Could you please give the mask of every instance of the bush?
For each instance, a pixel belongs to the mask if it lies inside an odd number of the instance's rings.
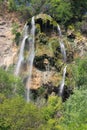
[[[15,94],[24,95],[24,87],[22,82],[21,79],[16,77],[11,74],[10,75],[7,71],[6,73],[3,69],[0,69],[0,76],[1,74],[0,79],[0,93],[5,95],[7,97],[11,97],[15,95]]]
[[[79,87],[86,85],[87,85],[87,58],[83,58],[85,59],[77,59],[75,65],[71,68],[73,68],[73,74],[74,78],[76,81],[76,86]]]
[[[33,16],[33,12],[31,6],[20,5],[17,9],[17,10],[20,15],[20,17],[21,21],[25,22],[30,18]]]
[[[20,45],[19,44],[21,33],[17,30],[19,29],[19,25],[18,24],[14,22],[12,25],[12,34],[15,35],[14,41],[16,42],[16,45]]]
[[[17,10],[17,6],[16,5],[15,0],[8,0],[8,7],[9,11],[16,11]]]
[[[87,98],[87,89],[85,90],[81,90],[81,89],[79,90],[75,90],[73,95],[64,103],[64,111],[65,109],[64,116],[64,124],[66,128],[66,130],[74,130],[72,129],[79,130],[85,130],[87,127],[87,122],[86,124],[87,120],[87,115],[86,117],[87,113],[87,109],[84,108],[87,108],[87,100],[86,102]]]
[[[18,96],[18,97],[11,99],[5,99],[1,105],[0,103],[0,129],[3,130],[37,130],[35,129],[39,130],[39,127],[42,125],[43,121],[42,116],[36,106],[31,103],[27,104],[24,100],[23,98]]]

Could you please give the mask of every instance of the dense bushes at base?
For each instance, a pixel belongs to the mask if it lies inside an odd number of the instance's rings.
[[[73,72],[76,73],[76,85],[77,83],[79,89],[74,90],[73,95],[71,95],[67,101],[63,103],[62,102],[60,97],[56,96],[49,96],[47,102],[42,96],[42,99],[37,100],[34,104],[34,102],[27,103],[25,99],[23,97],[19,96],[18,95],[23,95],[23,85],[19,78],[16,78],[12,75],[7,72],[3,71],[5,70],[0,69],[0,129],[3,130],[13,130],[11,129],[18,130],[18,129],[25,130],[71,130],[86,130],[87,128],[87,103],[87,79],[86,81],[87,73],[87,60],[85,59],[79,59],[78,61],[77,59],[75,66],[73,66]],[[13,95],[17,93],[17,95],[16,95],[15,96]],[[84,80],[85,77],[85,82]],[[80,84],[80,89],[79,87]],[[16,91],[13,90],[15,89]],[[16,90],[15,88],[16,86]],[[43,99],[43,103],[42,101]]]
[[[18,97],[11,99],[5,99],[2,103],[1,105],[0,103],[0,129],[3,130],[35,130],[35,129],[39,130],[39,129],[43,122],[42,117],[42,116],[36,106],[31,103],[27,104],[24,100],[24,99],[18,96]]]

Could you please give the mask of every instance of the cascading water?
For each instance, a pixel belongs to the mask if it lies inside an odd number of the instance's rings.
[[[28,25],[25,24],[23,31],[23,38],[20,49],[19,57],[16,68],[15,73],[15,75],[18,75],[20,71],[20,69],[22,62],[24,59],[24,52],[25,42],[28,37]]]
[[[66,70],[67,66],[65,66],[63,72],[63,76],[61,84],[59,90],[59,95],[62,96],[64,88],[65,80]]]
[[[30,49],[29,60],[28,58],[29,68],[28,72],[29,74],[28,79],[26,84],[27,94],[27,102],[31,101],[30,100],[30,95],[29,97],[30,93],[31,79],[32,73],[33,63],[35,55],[34,49],[35,37],[35,22],[34,17],[32,17],[31,26],[32,24],[31,32],[30,36],[33,38],[29,39]]]
[[[57,28],[59,33],[60,39],[59,40],[60,44],[61,52],[63,56],[64,62],[66,62],[66,53],[64,44],[62,40],[62,35],[61,30],[59,25],[57,25]]]

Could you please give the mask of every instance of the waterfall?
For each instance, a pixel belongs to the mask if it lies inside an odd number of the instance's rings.
[[[63,76],[62,80],[59,91],[59,94],[61,97],[64,89],[65,80],[66,70],[67,66],[65,66],[63,72]]]
[[[35,21],[33,16],[31,22],[32,27],[31,30],[31,34],[30,34],[32,38],[33,39],[29,39],[30,48],[30,52],[28,61],[29,67],[28,73],[29,75],[26,83],[27,95],[27,102],[31,101],[30,100],[30,96],[29,98],[30,93],[31,81],[32,73],[33,63],[35,55],[34,49],[35,37]]]
[[[66,53],[64,44],[62,40],[62,33],[59,25],[57,25],[57,27],[59,34],[60,38],[59,41],[61,50],[61,54],[62,52],[64,62],[66,62]]]
[[[25,42],[28,37],[28,25],[25,24],[23,31],[23,38],[20,49],[19,57],[16,68],[15,73],[15,75],[18,75],[19,74],[21,65],[24,59],[24,52]]]

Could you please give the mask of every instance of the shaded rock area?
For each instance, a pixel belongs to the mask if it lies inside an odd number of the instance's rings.
[[[59,89],[58,85],[57,87],[52,84],[52,82],[48,82],[47,84],[43,84],[40,88],[36,89],[31,89],[32,97],[34,99],[38,98],[39,96],[40,98],[43,97],[47,100],[49,97],[49,95],[58,95],[59,97]],[[67,97],[68,99],[70,95],[73,94],[73,89],[70,87],[64,86],[64,92],[63,90],[62,100],[63,102],[67,100]]]

